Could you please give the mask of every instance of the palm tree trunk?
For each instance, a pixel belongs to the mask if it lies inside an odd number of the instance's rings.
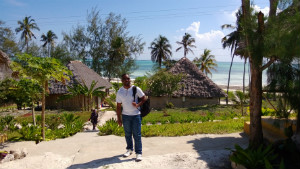
[[[234,56],[233,54],[230,67],[229,71],[228,80],[227,91],[226,104],[227,106],[228,104],[228,96],[229,88],[230,78],[232,65],[233,63]]]
[[[46,85],[46,81],[44,81],[43,84],[42,99],[42,135],[44,142],[45,140],[45,95]]]
[[[34,101],[32,101],[32,111],[33,123],[35,127],[36,125],[35,113],[34,106]]]
[[[243,78],[243,94],[245,94],[245,73],[246,69],[245,71],[246,66],[245,68],[247,62],[247,58],[245,58],[244,65]]]

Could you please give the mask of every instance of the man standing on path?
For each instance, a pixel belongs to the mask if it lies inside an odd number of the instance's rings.
[[[117,106],[117,118],[119,126],[123,125],[125,133],[125,137],[127,145],[126,149],[127,149],[126,153],[122,157],[127,157],[131,155],[133,151],[133,145],[132,137],[133,135],[134,141],[135,147],[134,147],[136,154],[136,161],[141,161],[142,159],[142,151],[141,128],[141,114],[138,108],[146,101],[146,99],[145,95],[142,90],[138,87],[136,87],[136,92],[137,98],[136,96],[134,101],[133,92],[133,87],[130,82],[130,79],[128,74],[123,74],[121,78],[122,78],[122,82],[123,86],[118,90],[116,98]],[[139,103],[137,102],[139,97],[141,100]],[[121,105],[123,109],[121,114]],[[122,117],[121,119],[121,115],[122,113]]]

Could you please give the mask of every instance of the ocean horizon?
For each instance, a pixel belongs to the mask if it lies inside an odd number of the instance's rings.
[[[227,87],[228,79],[228,75],[231,62],[220,62],[216,61],[217,65],[216,70],[212,70],[212,77],[211,75],[207,75],[212,81],[218,85],[226,85]],[[244,63],[242,62],[233,62],[230,78],[230,86],[242,86],[243,84],[243,79]],[[153,66],[157,63],[154,63],[150,60],[135,60],[136,64],[138,68],[130,74],[131,78],[134,79],[138,77],[146,75],[146,73],[150,73],[150,75],[153,71],[152,72]],[[245,79],[245,86],[248,86],[249,82],[249,75],[248,71],[250,71],[249,69],[249,65],[247,62],[246,66]],[[267,78],[266,71],[263,72],[262,80],[263,80],[262,84],[265,85],[267,84]]]

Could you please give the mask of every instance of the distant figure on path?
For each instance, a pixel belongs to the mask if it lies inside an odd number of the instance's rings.
[[[117,106],[117,117],[118,123],[120,127],[123,125],[125,133],[125,137],[127,145],[126,149],[127,149],[126,153],[122,155],[124,156],[122,157],[127,157],[131,155],[133,151],[133,144],[132,137],[133,135],[135,146],[136,160],[137,162],[142,160],[142,151],[141,128],[141,114],[139,109],[138,109],[146,100],[145,94],[143,92],[139,87],[136,87],[136,92],[137,98],[136,96],[134,101],[133,92],[133,87],[130,83],[130,79],[128,74],[123,74],[121,78],[123,86],[118,90],[116,98]],[[142,99],[141,100],[138,104],[138,98]],[[121,105],[123,108],[122,113],[121,110]],[[121,117],[122,114],[122,119]]]
[[[98,111],[97,113],[96,109],[92,109],[91,111],[92,111],[91,115],[89,120],[90,120],[93,125],[93,129],[94,131],[96,127],[98,122]]]

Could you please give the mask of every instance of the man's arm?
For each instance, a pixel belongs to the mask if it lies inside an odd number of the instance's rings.
[[[122,126],[121,112],[121,103],[117,103],[117,120],[120,127]]]
[[[148,99],[145,95],[140,98],[142,100],[137,104],[134,102],[131,104],[137,108],[141,106],[142,104],[143,106],[143,103]]]

